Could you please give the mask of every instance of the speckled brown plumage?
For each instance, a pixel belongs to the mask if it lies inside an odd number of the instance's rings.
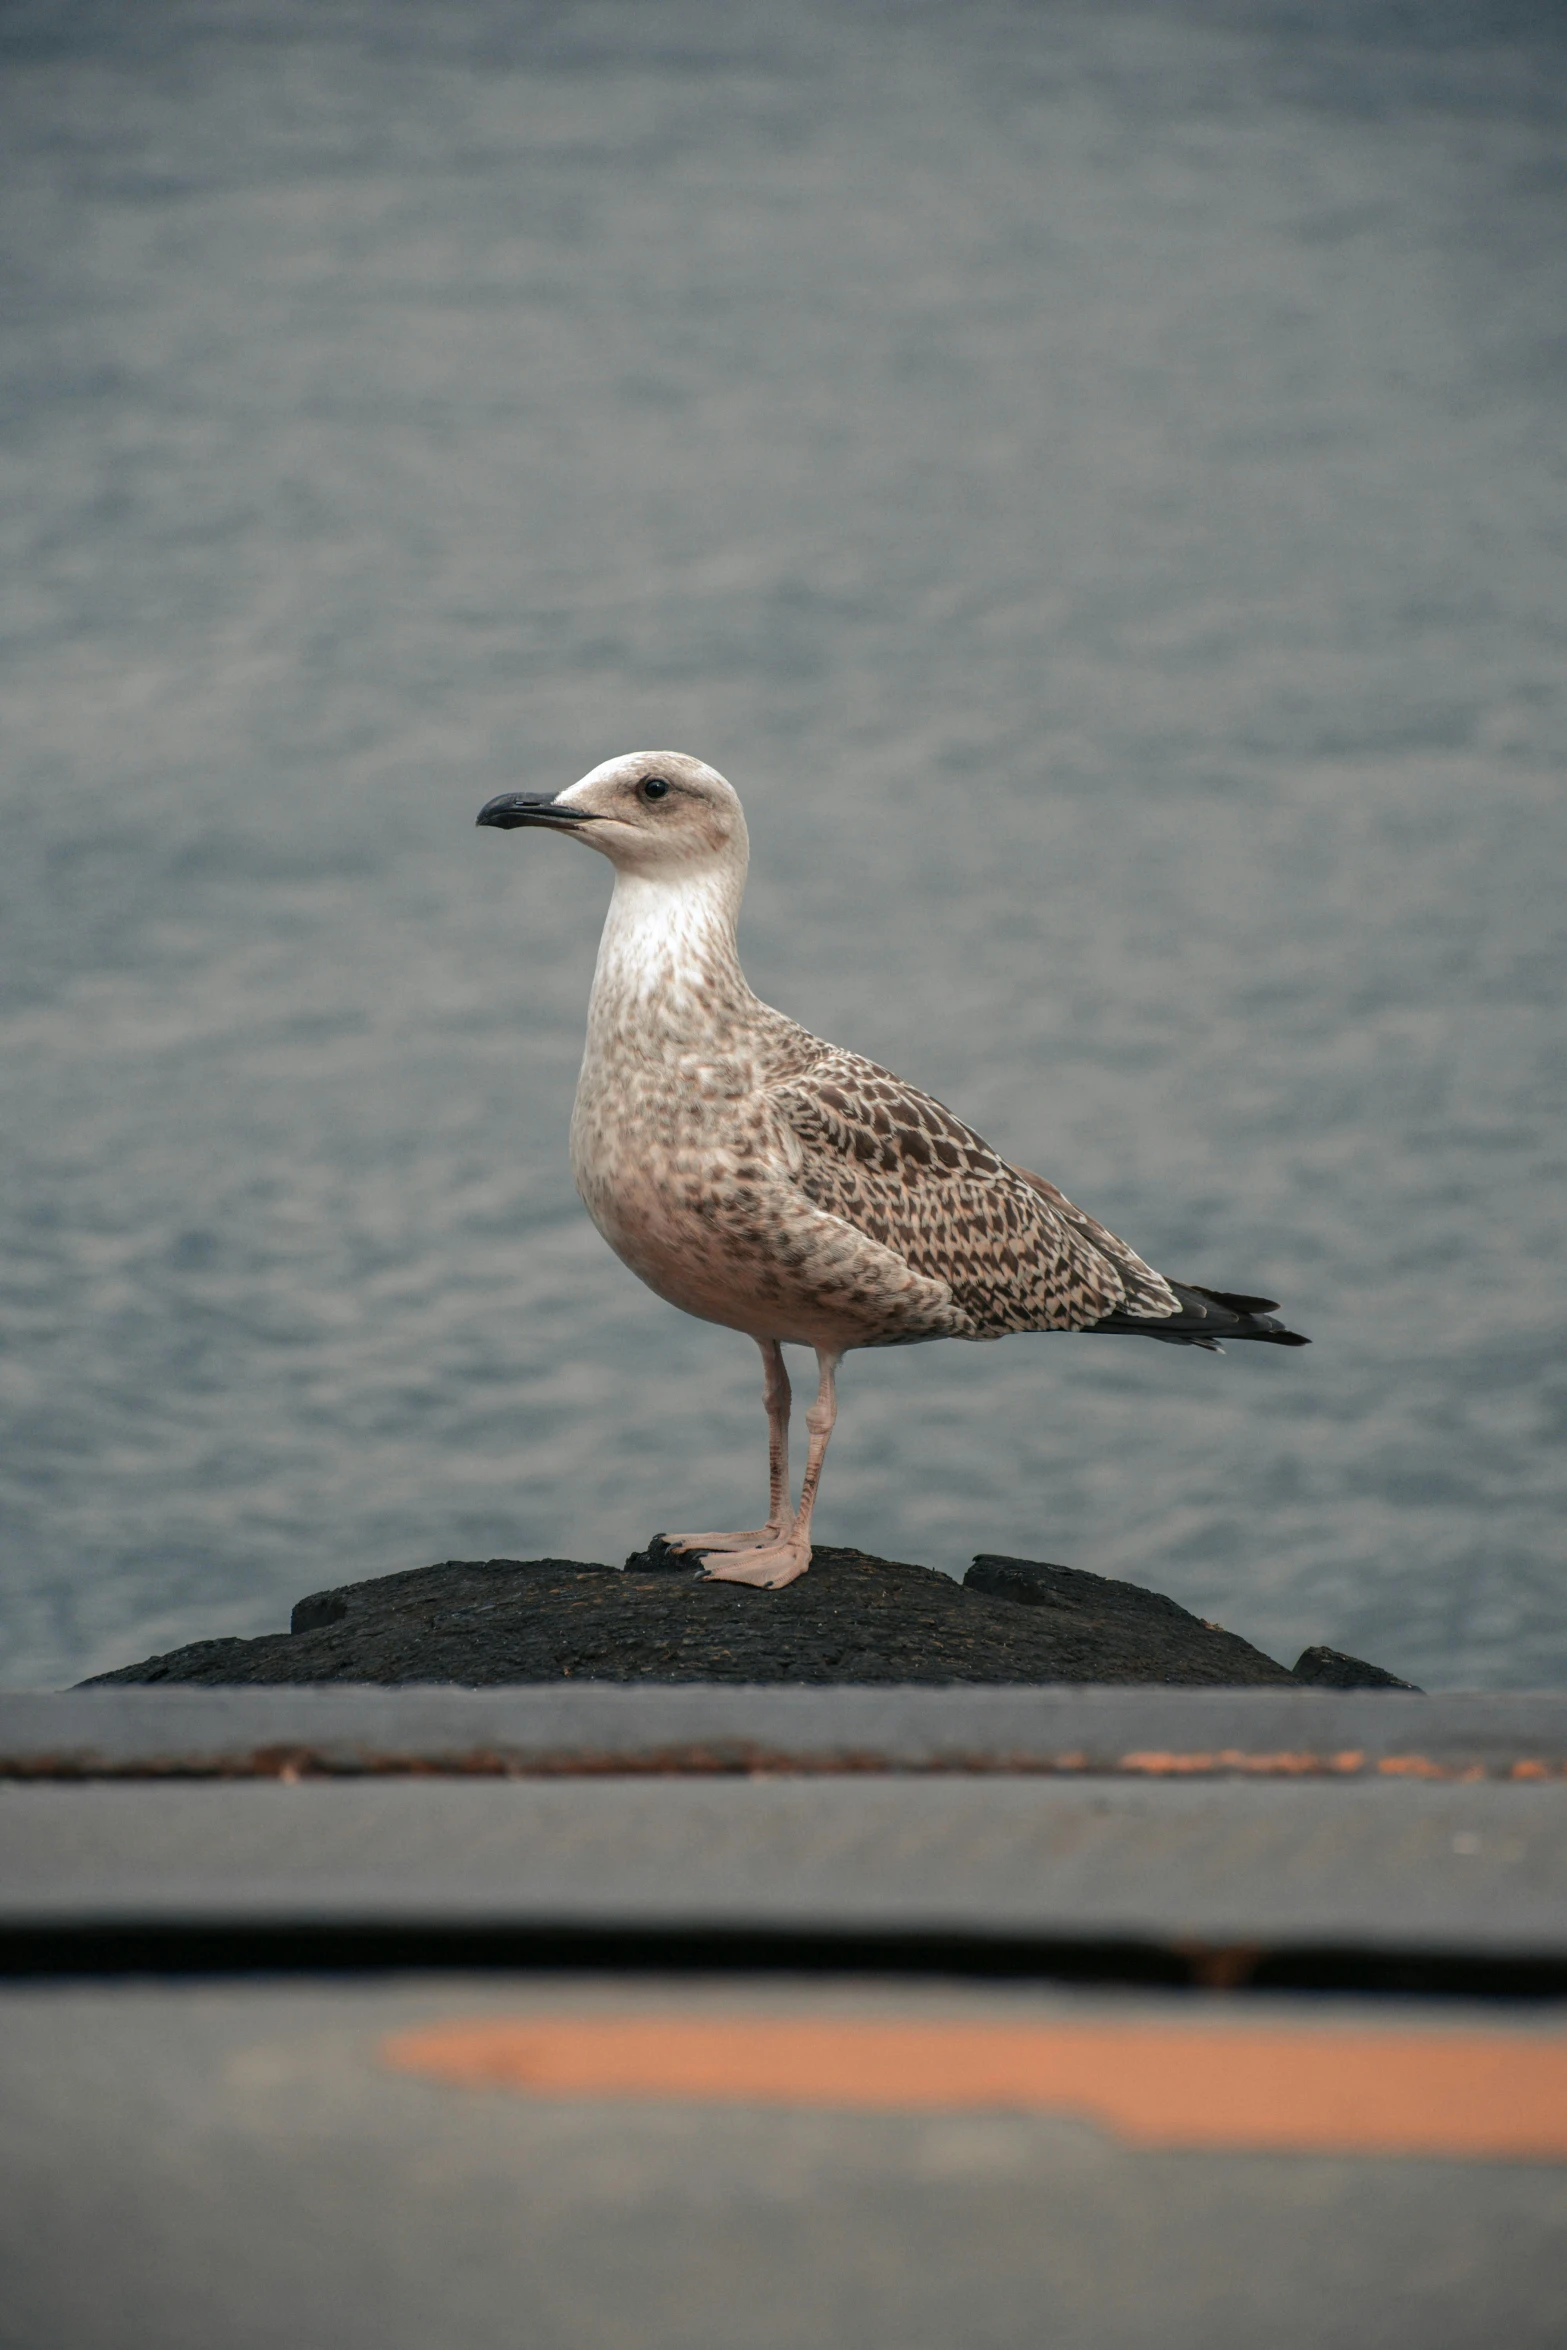
[[[945,1106],[874,1064],[810,1038],[807,1060],[796,1076],[766,1089],[765,1110],[799,1140],[803,1156],[795,1181],[812,1203],[839,1216],[922,1275],[945,1286],[951,1302],[943,1333],[979,1339],[1026,1331],[1085,1329],[1117,1310],[1162,1318],[1180,1309],[1172,1289],[1125,1245],[1041,1178],[1011,1165]]]

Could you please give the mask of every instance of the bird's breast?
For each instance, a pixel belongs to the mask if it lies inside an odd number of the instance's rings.
[[[736,1249],[762,1218],[769,1154],[757,1120],[753,1074],[722,1056],[687,1054],[655,1059],[629,1052],[585,1061],[572,1118],[571,1155],[576,1185],[599,1231],[632,1270],[671,1301],[711,1319],[714,1297],[733,1294]]]

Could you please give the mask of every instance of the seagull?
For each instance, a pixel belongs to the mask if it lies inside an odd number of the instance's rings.
[[[738,960],[737,923],[748,867],[748,834],[738,793],[718,771],[689,755],[654,750],[611,758],[557,794],[506,792],[486,802],[478,825],[564,832],[608,858],[616,876],[597,961],[569,1141],[574,1179],[595,1225],[614,1251],[657,1294],[692,1315],[748,1334],[761,1349],[769,1440],[769,1513],[762,1528],[665,1536],[713,1578],[777,1590],[808,1571],[813,1508],[836,1412],[836,1369],[849,1349],[1041,1331],[1113,1332],[1221,1352],[1220,1340],[1308,1344],[1272,1317],[1275,1302],[1167,1280],[1042,1176],[1009,1162],[944,1105],[871,1061],[816,1037],[752,993]],[[788,1442],[792,1395],[781,1349],[786,1342],[814,1349],[819,1375],[798,1506],[791,1506]]]

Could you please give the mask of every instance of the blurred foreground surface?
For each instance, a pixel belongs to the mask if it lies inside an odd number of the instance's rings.
[[[1557,2350],[1567,2241],[1567,1698],[1293,1690],[621,1688],[571,1684],[535,1690],[103,1690],[0,1697],[0,2341],[7,2350],[512,2350],[1256,2350]]]
[[[626,2012],[626,1991],[584,1981],[456,1977],[427,1982],[89,1986],[0,1990],[0,2145],[9,2157],[0,2341],[12,2350],[432,2350],[950,2350],[1375,2350],[1558,2350],[1567,2223],[1567,2169],[1559,2163],[1132,2146],[1075,2112],[887,2111],[521,2094],[502,2086],[459,2087],[388,2063],[387,2035],[485,2018],[589,2021]],[[884,2026],[890,2022],[1226,2033],[1225,2016],[1160,1998],[773,1980],[746,1988],[646,1983],[629,2000],[640,2018],[721,2021],[743,2014]],[[1268,2032],[1316,2045],[1349,2027],[1380,2047],[1429,2022],[1411,2003],[1273,2005]],[[1442,2033],[1530,2047],[1559,2066],[1567,2049],[1563,2027],[1454,2008]]]
[[[1323,1640],[1428,1686],[1567,1683],[1559,1280],[1563,1187],[1562,185],[1567,47],[1560,13],[1521,6],[820,6],[798,1],[17,4],[0,21],[0,234],[6,278],[0,696],[5,715],[0,1017],[7,1170],[0,1213],[0,1678],[59,1683],[198,1636],[279,1627],[296,1592],[457,1554],[619,1557],[646,1526],[745,1523],[764,1471],[752,1350],[665,1309],[609,1257],[571,1194],[565,1131],[606,874],[567,844],[475,834],[476,807],[501,787],[559,785],[614,750],[667,742],[716,761],[745,795],[757,854],[744,946],[762,994],[932,1089],[1177,1275],[1279,1296],[1317,1345],[1297,1360],[1023,1342],[855,1359],[826,1482],[822,1536],[954,1570],[979,1547],[1145,1581],[1282,1657]]]

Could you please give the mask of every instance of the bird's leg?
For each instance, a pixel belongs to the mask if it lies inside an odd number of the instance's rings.
[[[744,1551],[775,1544],[786,1534],[791,1522],[788,1463],[791,1388],[779,1341],[758,1340],[764,1363],[764,1394],[769,1430],[769,1519],[764,1528],[731,1533],[692,1533],[664,1536],[668,1548],[692,1553]]]
[[[775,1589],[787,1584],[806,1572],[811,1562],[810,1526],[822,1467],[836,1416],[835,1373],[842,1354],[818,1347],[819,1385],[816,1399],[806,1413],[809,1443],[800,1502],[786,1533],[776,1543],[734,1554],[719,1553],[703,1560],[709,1577]]]

